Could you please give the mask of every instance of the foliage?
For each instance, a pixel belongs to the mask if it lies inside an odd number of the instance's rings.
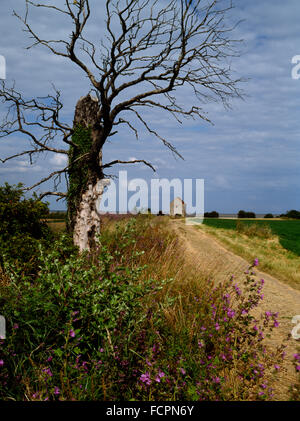
[[[77,209],[78,209],[82,194],[86,189],[88,181],[89,167],[88,160],[83,155],[90,153],[92,144],[91,135],[91,129],[87,129],[79,125],[74,128],[74,132],[72,136],[72,142],[76,147],[70,145],[69,154],[69,159],[68,180],[69,184],[67,196],[68,206],[68,228],[72,230]]]
[[[300,219],[300,212],[296,210],[292,210],[288,211],[285,215],[286,217],[294,219]]]
[[[0,399],[58,400],[241,400],[272,399],[271,377],[281,368],[283,347],[271,353],[264,346],[263,337],[278,325],[276,313],[268,312],[256,320],[249,313],[262,299],[263,280],[257,284],[252,277],[253,264],[244,281],[238,284],[231,278],[218,285],[199,278],[188,265],[183,273],[184,257],[178,242],[165,228],[165,218],[154,218],[141,215],[128,221],[121,220],[117,228],[108,220],[99,241],[103,247],[92,255],[78,254],[69,237],[64,234],[48,252],[41,245],[39,259],[40,271],[36,276],[25,277],[16,272],[11,264],[5,266],[5,282],[0,283],[1,312],[7,319],[7,339],[0,345]]]
[[[0,218],[1,222],[0,229],[0,263],[3,267],[4,261],[15,261],[19,269],[24,267],[24,263],[27,263],[26,270],[32,270],[35,265],[35,257],[38,251],[39,240],[45,241],[51,237],[50,231],[47,225],[42,219],[48,217],[49,213],[48,206],[40,201],[35,197],[25,200],[21,183],[16,186],[11,186],[6,182],[4,186],[0,186]],[[31,262],[30,266],[27,262]]]
[[[205,212],[204,215],[205,218],[219,218],[219,213],[215,211],[211,211],[213,212]]]
[[[274,215],[272,213],[269,213],[265,214],[264,218],[274,218]]]
[[[238,213],[238,218],[254,218],[256,217],[255,213],[251,212],[245,212],[244,210],[240,210]]]

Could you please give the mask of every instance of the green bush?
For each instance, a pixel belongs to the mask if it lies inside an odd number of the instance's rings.
[[[245,212],[244,210],[240,210],[238,213],[238,218],[256,218],[256,216],[254,212]]]
[[[42,219],[47,217],[49,213],[48,206],[40,201],[35,196],[25,200],[21,183],[16,186],[10,186],[7,182],[5,185],[0,187],[0,265],[3,267],[5,261],[13,261],[20,268],[30,271],[35,265],[35,257],[38,252],[38,245],[41,240],[45,241],[51,237],[51,232],[47,225]],[[23,265],[27,265],[26,269]]]
[[[300,212],[296,210],[291,210],[287,212],[285,216],[289,218],[296,219],[300,219]]]

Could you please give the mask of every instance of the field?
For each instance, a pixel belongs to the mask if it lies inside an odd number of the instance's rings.
[[[282,246],[284,248],[300,256],[300,220],[286,220],[272,221],[268,220],[264,221],[260,220],[259,221],[247,220],[238,220],[240,223],[249,225],[256,224],[259,226],[268,226],[272,229],[273,234],[278,236],[279,242]],[[203,224],[213,227],[218,228],[235,230],[236,228],[237,220],[221,219],[205,219]]]
[[[300,221],[296,220],[268,220],[264,221],[260,220],[255,221],[251,220],[205,219],[200,228],[209,234],[214,236],[220,242],[233,252],[243,257],[249,261],[254,258],[258,258],[260,262],[260,268],[265,271],[283,281],[296,289],[300,289]],[[252,230],[248,228],[252,226]]]

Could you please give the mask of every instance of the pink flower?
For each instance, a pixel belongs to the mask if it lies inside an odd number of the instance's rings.
[[[59,395],[60,393],[60,391],[58,387],[55,387],[54,389],[54,393],[55,395]]]
[[[149,372],[145,372],[147,373],[141,375],[140,378],[141,381],[147,385],[150,385],[151,383],[150,375]]]
[[[0,366],[3,366],[4,364],[4,362],[1,358],[0,362]]]
[[[254,258],[253,266],[258,266],[259,262],[258,258],[256,258],[255,260]]]
[[[69,333],[70,335],[70,337],[75,337],[75,333],[73,329],[71,329]]]
[[[181,373],[184,375],[186,374],[186,371],[182,368],[180,368]]]
[[[281,369],[280,368],[280,366],[276,364],[275,363],[274,368],[277,370]]]

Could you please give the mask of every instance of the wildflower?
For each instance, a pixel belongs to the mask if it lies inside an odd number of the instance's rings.
[[[51,362],[53,358],[51,355],[47,360],[47,362]]]
[[[220,383],[220,378],[219,377],[215,377],[214,379],[213,377],[213,382],[218,383]]]
[[[297,365],[296,367],[296,371],[300,371],[300,365]]]
[[[204,346],[203,342],[199,340],[198,343],[199,348],[202,348]]]
[[[254,325],[253,329],[256,331],[258,331],[258,329],[256,325]]]
[[[55,387],[54,389],[54,393],[55,395],[59,395],[60,393],[60,391],[58,387]]]
[[[160,383],[161,382],[161,378],[165,376],[165,373],[160,370],[159,371],[155,379],[156,381],[156,382]]]
[[[274,366],[275,370],[279,370],[280,368],[280,366],[276,364]]]
[[[229,318],[233,318],[235,314],[235,311],[231,309],[228,309],[227,314],[227,315]]]
[[[74,336],[75,338],[75,333],[73,329],[71,329],[69,333],[71,335],[69,336],[73,338]]]
[[[149,372],[145,372],[147,373],[141,375],[140,378],[141,381],[147,385],[150,385],[151,383],[150,375]]]
[[[241,314],[243,315],[247,315],[248,314],[247,310],[245,310],[243,309]]]
[[[220,329],[220,327],[218,323],[215,324],[215,329],[218,330]]]
[[[264,279],[261,279],[261,284],[264,285],[265,281]]]
[[[48,375],[50,377],[54,376],[53,375],[50,369],[48,368],[41,370]]]
[[[101,348],[98,350],[102,353],[105,351],[103,350],[105,349]]]
[[[14,324],[13,327],[13,329],[18,329],[19,327],[19,325],[18,324]]]
[[[258,258],[255,258],[253,264],[253,266],[258,266],[259,262]]]
[[[0,362],[0,366],[3,366],[4,364],[4,362],[1,358]]]
[[[186,374],[186,371],[182,368],[180,368],[181,373],[184,375]]]
[[[279,322],[276,320],[274,320],[274,327],[278,327],[279,326]]]

